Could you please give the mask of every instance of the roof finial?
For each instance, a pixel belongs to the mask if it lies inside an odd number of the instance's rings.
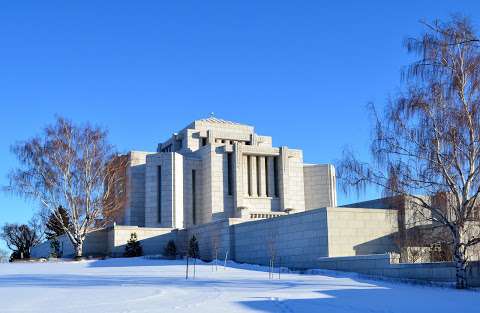
[[[210,117],[214,117],[215,116],[214,112],[211,112],[210,115]]]

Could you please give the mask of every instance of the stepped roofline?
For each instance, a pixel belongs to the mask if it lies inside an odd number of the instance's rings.
[[[187,129],[220,129],[225,128],[234,130],[239,131],[239,130],[254,133],[254,128],[253,126],[236,122],[215,117],[212,116],[207,118],[203,118],[195,120],[182,130]]]

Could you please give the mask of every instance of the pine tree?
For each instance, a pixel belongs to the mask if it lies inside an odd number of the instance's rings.
[[[60,250],[60,243],[57,237],[53,237],[50,241],[50,244],[51,252],[50,256],[54,258],[58,258],[62,256],[62,254]]]
[[[199,257],[199,246],[198,241],[194,235],[190,238],[189,245],[188,255],[193,258],[195,259]]]
[[[175,258],[177,254],[177,249],[174,241],[173,240],[169,240],[166,246],[165,245],[164,254],[165,256],[171,258]]]
[[[64,227],[63,229],[62,223],[60,223],[54,214],[55,213],[51,213],[48,218],[47,222],[46,223],[46,229],[45,233],[46,237],[47,240],[51,240],[60,236],[64,234],[65,232]],[[69,217],[67,212],[64,208],[60,206],[57,210],[57,215],[60,216],[63,222],[63,225],[66,225],[67,228],[70,227],[70,222]]]
[[[124,256],[127,257],[135,257],[140,256],[143,254],[143,250],[141,245],[139,241],[138,242],[136,233],[132,233],[130,238],[126,245],[125,250]]]

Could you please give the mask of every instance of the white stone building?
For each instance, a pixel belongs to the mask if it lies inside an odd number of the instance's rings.
[[[336,206],[335,171],[333,165],[303,164],[303,150],[272,146],[272,137],[255,134],[254,127],[210,117],[206,119],[197,120],[173,135],[166,141],[158,145],[157,152],[132,151],[128,154],[129,164],[127,171],[127,190],[128,200],[124,212],[117,220],[117,224],[144,227],[181,229],[227,218],[258,219],[274,217],[319,208]]]
[[[200,257],[205,260],[211,260],[217,253],[232,260],[249,263],[268,264],[270,250],[275,246],[275,253],[285,266],[296,268],[315,268],[321,258],[385,253],[396,250],[394,235],[398,229],[396,210],[358,205],[350,207],[336,207],[335,171],[333,165],[304,164],[302,150],[272,146],[272,137],[256,135],[253,127],[213,118],[195,121],[158,146],[157,152],[132,151],[121,157],[129,160],[125,173],[127,200],[124,208],[116,218],[116,223],[108,227],[90,232],[84,243],[84,255],[99,255],[122,256],[131,234],[136,233],[145,254],[162,254],[167,243],[173,239],[181,255],[185,253],[188,239],[195,235],[199,243]],[[34,257],[49,256],[51,248],[47,241],[31,249]],[[65,257],[73,254],[73,247],[66,236],[61,236],[62,253]]]

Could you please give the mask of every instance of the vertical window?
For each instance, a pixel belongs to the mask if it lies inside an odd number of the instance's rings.
[[[258,156],[256,157],[256,161],[257,185],[257,194],[260,198],[262,186],[261,183],[261,171],[260,160],[260,156]]]
[[[202,137],[201,140],[201,145],[202,147],[206,145],[207,143],[207,138],[206,137]]]
[[[158,166],[157,171],[157,204],[158,212],[157,210],[158,218],[158,223],[161,223],[162,195],[162,190],[161,186],[162,176],[161,166]]]
[[[233,193],[233,168],[232,153],[227,153],[227,183],[228,195],[232,195]]]
[[[193,224],[196,224],[196,171],[194,170],[192,170],[192,187],[191,185],[192,193],[192,218]]]
[[[252,196],[251,176],[251,159],[249,155],[247,155],[247,177],[248,191],[248,195],[251,196]]]
[[[278,169],[278,157],[274,157],[274,193],[275,197],[278,197],[279,195],[279,188]]]
[[[271,196],[269,189],[269,161],[270,157],[265,157],[265,184],[267,198]]]

